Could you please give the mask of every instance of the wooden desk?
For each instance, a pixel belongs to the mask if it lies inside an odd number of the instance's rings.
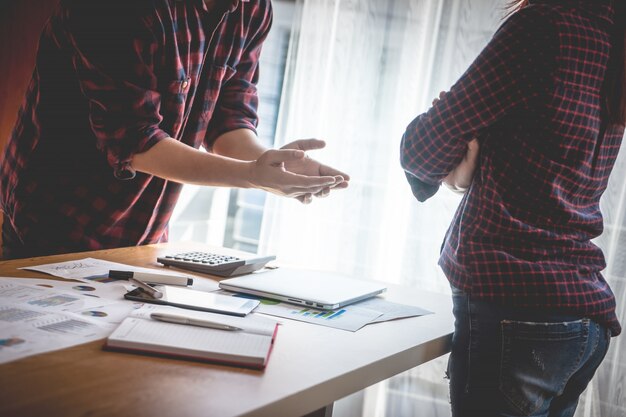
[[[99,341],[27,358],[0,366],[0,416],[134,416],[217,416],[298,416],[307,414],[328,415],[334,401],[449,352],[453,321],[449,297],[391,285],[386,296],[391,301],[418,305],[437,313],[432,315],[369,325],[355,333],[286,319],[280,329],[265,372],[216,365],[101,350],[104,342]],[[0,262],[0,276],[50,278],[45,275],[30,271],[17,270],[18,267],[92,257],[141,266],[154,266],[157,255],[174,251],[208,248],[195,244],[161,244],[156,245]]]

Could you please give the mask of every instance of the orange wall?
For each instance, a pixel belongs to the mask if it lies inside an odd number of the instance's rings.
[[[0,141],[0,154],[11,132],[34,66],[36,50],[40,32],[55,6],[59,0],[0,0]],[[0,226],[3,218],[0,214]]]
[[[4,145],[10,134],[32,73],[39,36],[44,25],[51,13],[58,0],[0,0],[0,69],[2,76],[0,80],[0,146]]]

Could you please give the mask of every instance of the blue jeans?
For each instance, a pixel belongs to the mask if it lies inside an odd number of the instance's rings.
[[[448,369],[453,417],[510,417],[514,416],[567,417],[573,416],[580,396],[593,376],[608,350],[610,337],[608,329],[587,318],[568,316],[539,311],[520,310],[475,299],[453,287],[453,300],[455,320],[455,329]]]

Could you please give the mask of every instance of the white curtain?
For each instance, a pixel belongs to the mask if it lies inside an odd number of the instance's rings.
[[[502,20],[505,0],[296,0],[296,17],[291,41],[277,133],[277,146],[298,138],[316,137],[327,141],[327,148],[310,155],[346,172],[352,177],[349,189],[331,193],[329,197],[304,206],[295,201],[272,197],[267,198],[261,235],[260,252],[276,254],[281,262],[314,268],[337,271],[353,276],[418,287],[428,290],[449,293],[448,283],[437,265],[440,245],[460,197],[444,189],[426,203],[418,204],[413,198],[399,165],[399,142],[406,126],[415,116],[425,111],[439,91],[447,89],[462,73],[485,45]],[[414,383],[382,383],[365,400],[364,415],[402,415],[394,402],[406,387],[430,386],[431,392],[417,397],[406,391],[403,399],[412,398],[423,409],[424,401],[441,410],[448,410],[446,382],[442,378],[445,360],[430,367],[420,367],[397,378]],[[621,234],[616,233],[603,240],[607,252],[614,261],[609,278],[621,283],[616,290],[624,301],[624,256],[617,251]],[[622,162],[619,184],[612,184],[609,220],[624,225],[624,172],[626,168]],[[587,417],[601,416],[592,412],[597,401],[589,401]]]

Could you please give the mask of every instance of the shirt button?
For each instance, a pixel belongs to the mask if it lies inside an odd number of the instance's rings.
[[[189,83],[188,80],[184,80],[182,84],[182,88],[183,90],[187,89]]]

